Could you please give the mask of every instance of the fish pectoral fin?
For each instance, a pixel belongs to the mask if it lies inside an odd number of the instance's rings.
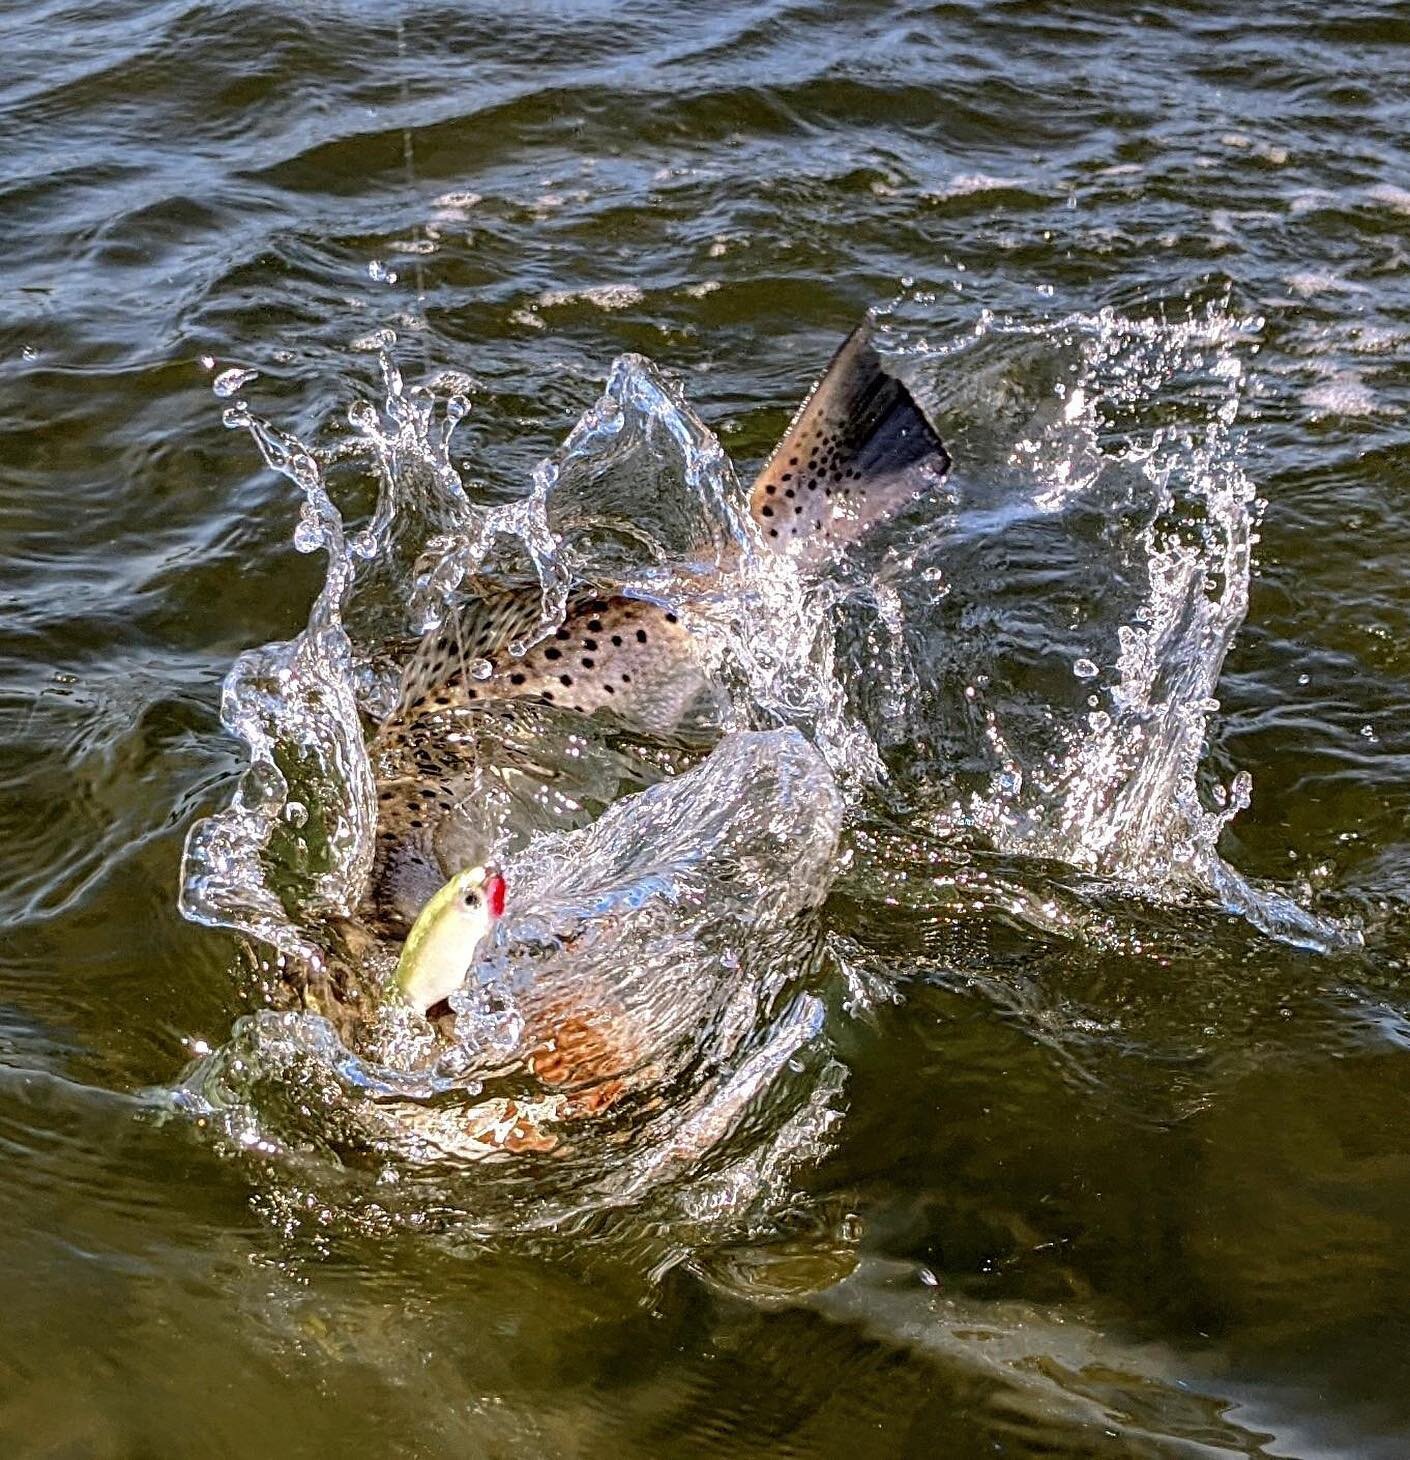
[[[871,342],[872,326],[869,318],[848,337],[799,409],[784,436],[756,480],[751,495],[751,510],[767,541],[780,549],[814,557],[862,535],[869,527],[898,513],[908,502],[941,484],[951,467],[951,457],[905,383],[891,373]]]

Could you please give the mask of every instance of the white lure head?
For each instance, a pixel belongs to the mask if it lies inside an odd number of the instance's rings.
[[[497,868],[477,866],[456,874],[426,903],[407,937],[395,974],[396,988],[421,1015],[462,986],[477,949],[503,911],[506,887],[505,880]]]

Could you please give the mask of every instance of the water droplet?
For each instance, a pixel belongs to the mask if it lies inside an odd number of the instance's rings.
[[[478,658],[469,661],[467,668],[471,677],[478,681],[485,681],[491,678],[493,671],[493,665],[486,659]]]
[[[1074,661],[1073,672],[1076,677],[1083,680],[1091,679],[1097,676],[1099,672],[1098,666],[1091,660],[1084,657]]]
[[[324,545],[324,534],[321,526],[316,519],[310,515],[304,515],[294,530],[293,539],[296,549],[303,553],[313,553]]]
[[[398,275],[394,270],[389,270],[380,260],[371,260],[367,266],[367,272],[370,278],[377,282],[392,284],[397,283]]]
[[[284,820],[289,824],[297,828],[301,828],[308,824],[309,814],[307,808],[304,804],[294,799],[285,804],[283,814]]]
[[[1298,676],[1298,685],[1308,685],[1311,681],[1311,677],[1308,673],[1303,673]]]
[[[232,397],[248,383],[258,378],[259,372],[252,369],[234,367],[221,372],[215,379],[212,385],[213,392],[218,398],[227,399]]]

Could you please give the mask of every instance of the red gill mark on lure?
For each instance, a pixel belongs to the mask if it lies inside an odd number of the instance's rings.
[[[485,890],[485,901],[491,916],[496,919],[503,915],[507,885],[504,877],[497,872],[491,872],[486,879]]]

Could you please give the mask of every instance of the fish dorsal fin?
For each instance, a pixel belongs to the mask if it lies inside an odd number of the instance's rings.
[[[752,514],[770,545],[805,556],[821,556],[833,546],[855,540],[873,524],[892,516],[911,500],[940,484],[951,466],[949,454],[905,384],[889,372],[871,342],[870,319],[848,337],[797,412],[784,437],[757,478],[751,494]]]

